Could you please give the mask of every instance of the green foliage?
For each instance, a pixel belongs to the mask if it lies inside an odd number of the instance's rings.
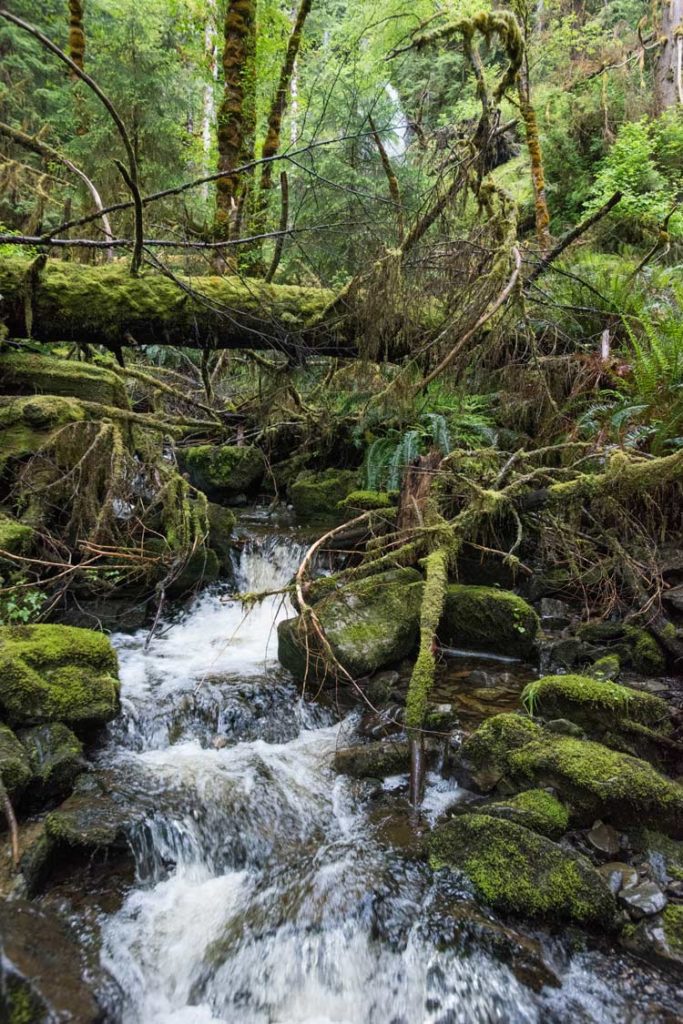
[[[45,595],[39,589],[33,588],[17,590],[4,594],[0,587],[0,625],[28,624],[37,621],[47,599]]]

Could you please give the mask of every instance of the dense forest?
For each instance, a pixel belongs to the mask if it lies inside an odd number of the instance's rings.
[[[67,0],[0,5],[0,1017],[10,1023],[452,1024],[456,1022],[679,1021],[683,929],[683,0],[545,0],[377,0]]]

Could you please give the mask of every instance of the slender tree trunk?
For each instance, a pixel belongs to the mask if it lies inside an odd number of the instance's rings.
[[[534,197],[536,233],[540,250],[542,254],[550,250],[551,242],[549,228],[550,218],[546,195],[542,152],[535,109],[531,101],[528,68],[526,57],[518,77],[518,93],[521,111],[525,126],[526,142],[530,160],[532,184]]]
[[[207,11],[204,38],[204,46],[209,75],[209,80],[204,87],[203,100],[202,133],[202,151],[203,155],[202,174],[207,177],[210,172],[210,160],[213,128],[216,119],[215,104],[215,86],[218,76],[218,55],[216,41],[217,17],[216,0],[207,0]],[[201,192],[203,199],[208,203],[209,195],[209,184],[205,183],[202,187]]]
[[[661,17],[659,35],[661,42],[655,68],[655,91],[658,110],[661,112],[678,104],[683,105],[683,0],[663,0],[661,7]]]
[[[79,0],[69,0],[69,56],[80,69],[84,70],[85,47],[86,43],[84,27],[84,3]],[[75,81],[78,77],[72,72],[71,76]]]
[[[224,25],[223,69],[224,73],[224,92],[218,115],[217,137],[218,149],[218,171],[229,172],[253,155],[256,103],[255,49],[256,35],[256,14],[257,0],[229,0]],[[244,202],[245,185],[240,176],[228,174],[218,181],[215,226],[215,237],[221,240],[229,239],[235,232],[240,216],[240,209]]]

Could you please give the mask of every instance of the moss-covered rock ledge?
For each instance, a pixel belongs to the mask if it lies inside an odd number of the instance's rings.
[[[117,656],[107,637],[95,631],[59,625],[6,626],[0,629],[0,716],[11,725],[33,725],[58,721],[77,727],[88,727],[104,723],[115,717],[119,710],[119,688]]]

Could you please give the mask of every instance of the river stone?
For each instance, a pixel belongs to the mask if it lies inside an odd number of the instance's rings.
[[[39,787],[41,798],[62,797],[70,791],[77,776],[85,767],[82,744],[72,731],[62,723],[49,723],[20,732],[19,737],[27,752],[34,777],[34,785]]]
[[[624,889],[630,888],[636,885],[638,881],[638,873],[631,865],[621,862],[614,861],[597,867],[598,872],[606,881],[610,889],[615,895]]]
[[[227,502],[259,484],[264,472],[264,461],[261,452],[254,446],[211,445],[205,444],[178,450],[178,456],[181,467],[188,475],[193,486],[204,492],[212,501]]]
[[[8,1024],[55,1024],[59,1021],[71,1024],[102,1024],[108,1018],[83,978],[84,968],[78,946],[69,933],[66,926],[56,915],[25,901],[0,902],[0,1019]]]
[[[619,852],[621,847],[619,835],[613,827],[601,821],[596,821],[587,835],[588,841],[595,850],[612,857],[616,856]]]
[[[622,723],[636,722],[663,733],[671,730],[669,706],[660,698],[607,680],[572,674],[545,676],[527,685],[522,694],[522,701],[532,714],[548,719],[567,718],[593,734],[608,729],[617,730]]]
[[[56,721],[83,727],[101,724],[114,718],[119,710],[119,689],[117,656],[107,637],[95,631],[60,625],[34,625],[0,627],[0,705],[11,724],[30,725]]]
[[[110,848],[127,849],[125,829],[129,819],[128,813],[108,796],[96,778],[90,775],[83,775],[78,778],[73,794],[45,819],[46,835],[53,847],[87,850],[101,850]]]
[[[544,629],[553,630],[559,630],[563,629],[569,625],[571,621],[571,611],[567,603],[555,598],[547,597],[543,597],[539,604],[539,608],[541,623]]]
[[[408,771],[410,759],[409,746],[405,741],[372,742],[337,750],[334,757],[334,767],[337,772],[356,778],[375,778],[380,779],[390,775],[401,774]]]
[[[462,814],[437,827],[426,840],[432,868],[447,867],[461,871],[468,876],[482,899],[497,909],[530,917],[541,917],[612,929],[616,919],[616,904],[607,884],[585,857],[564,849],[550,840],[510,821],[503,821],[484,814]]]
[[[621,935],[621,944],[640,957],[683,977],[683,905],[669,904],[662,914],[643,918],[636,924],[624,929]]]
[[[547,790],[528,790],[506,799],[483,805],[475,809],[475,813],[483,813],[490,816],[514,822],[551,839],[558,839],[568,830],[569,816],[567,809]]]
[[[315,611],[336,658],[351,676],[358,679],[411,654],[417,645],[420,608],[423,584],[421,575],[413,569],[396,569],[352,583],[325,595],[315,603]],[[278,627],[278,658],[299,682],[305,679],[324,679],[328,671],[326,661],[312,638],[307,652],[300,616],[280,623]]]
[[[656,914],[663,910],[667,903],[667,898],[655,882],[647,880],[637,885],[621,890],[618,897],[620,903],[624,906],[633,918],[638,919]]]
[[[9,727],[0,722],[0,777],[7,791],[11,794],[24,789],[31,778],[32,774],[28,756],[22,744]]]
[[[452,584],[447,587],[443,613],[438,632],[441,642],[451,647],[483,650],[526,659],[532,655],[539,626],[538,616],[526,601],[512,592],[491,587],[484,587]]]

